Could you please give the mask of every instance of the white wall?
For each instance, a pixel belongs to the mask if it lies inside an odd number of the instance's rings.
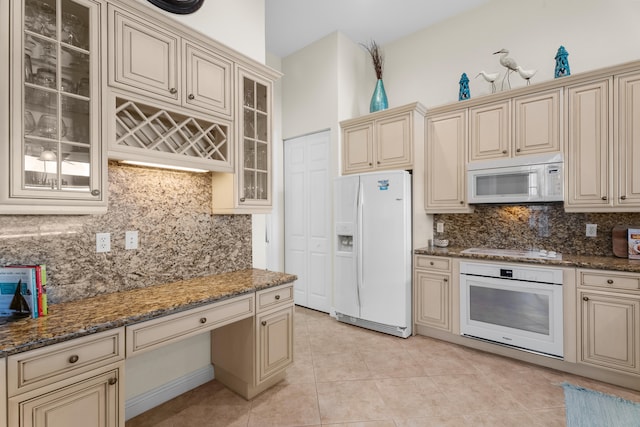
[[[640,2],[635,0],[530,0],[526,2],[507,0],[492,0],[488,4],[382,47],[386,55],[384,80],[391,107],[418,100],[428,107],[457,102],[460,75],[465,71],[470,79],[471,98],[490,93],[490,85],[480,78],[474,78],[480,70],[505,73],[499,62],[499,56],[492,53],[503,48],[510,49],[510,54],[524,69],[538,69],[531,83],[553,80],[556,51],[561,44],[567,49],[572,74],[639,59],[638,42],[640,38]],[[522,87],[525,81],[517,75],[511,75],[511,88]]]
[[[184,15],[173,14],[162,11],[165,14],[213,39],[226,45],[253,59],[265,63],[265,0],[205,0],[201,8],[192,14]],[[160,10],[146,0],[136,0],[160,12]]]

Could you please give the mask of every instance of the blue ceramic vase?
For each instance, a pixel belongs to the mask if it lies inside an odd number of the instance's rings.
[[[388,102],[387,97],[382,79],[378,79],[376,85],[370,104],[370,112],[374,112],[387,109],[388,107]]]

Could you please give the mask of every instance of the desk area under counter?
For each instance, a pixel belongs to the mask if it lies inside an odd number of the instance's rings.
[[[71,302],[52,305],[48,316],[37,319],[25,319],[0,326],[0,367],[8,379],[0,397],[7,396],[0,405],[0,427],[8,420],[10,426],[86,426],[80,420],[94,417],[106,426],[124,426],[124,376],[126,359],[202,333],[211,333],[211,353],[216,371],[216,379],[248,399],[284,378],[285,368],[293,362],[293,283],[297,277],[293,275],[254,269],[249,269],[99,296]],[[217,375],[218,367],[222,373],[236,372],[235,376]],[[2,416],[2,407],[7,401],[7,417]],[[227,361],[234,361],[234,367],[226,366]]]
[[[640,391],[640,261],[612,257],[563,254],[555,259],[540,259],[518,258],[476,252],[457,247],[437,248],[421,248],[414,250],[413,294],[414,298],[414,333],[423,335],[566,372],[596,379]],[[461,266],[470,263],[482,265],[491,264],[509,270],[521,267],[528,269],[553,268],[562,272],[562,308],[564,355],[559,358],[519,349],[500,343],[468,336],[461,333],[462,313]]]

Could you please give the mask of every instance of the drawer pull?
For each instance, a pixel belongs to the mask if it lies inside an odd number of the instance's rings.
[[[624,195],[619,198],[622,200],[626,200],[627,197]]]
[[[503,150],[502,153],[503,154],[507,154],[507,150]]]
[[[607,198],[606,196],[602,196],[601,198],[604,202],[605,200],[606,202]]]
[[[261,322],[262,326],[266,326],[267,322],[265,321],[263,321]]]
[[[205,317],[200,318],[199,320],[201,324],[205,324],[207,322],[207,318]]]
[[[607,282],[608,284],[612,284],[615,282],[611,279],[608,279]]]
[[[75,363],[79,360],[79,356],[77,355],[73,355],[69,357],[68,362],[72,364]]]
[[[589,301],[589,298],[587,296],[583,296],[583,301]]]
[[[433,266],[435,263],[432,261],[430,261],[430,265]]]
[[[176,94],[177,93],[177,89],[175,88],[170,88],[169,92],[172,94]]]
[[[115,385],[117,382],[118,381],[117,378],[111,377],[113,378],[109,378],[108,383],[110,385]]]
[[[280,296],[278,293],[276,296],[275,294],[275,299],[278,300],[280,300]]]

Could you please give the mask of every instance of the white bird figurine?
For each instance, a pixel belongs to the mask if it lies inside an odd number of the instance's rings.
[[[495,80],[499,77],[499,73],[487,73],[483,70],[481,71],[480,71],[476,77],[481,76],[488,82],[491,83],[492,90],[492,94],[496,92]]]
[[[496,52],[493,54],[502,54],[499,61],[501,65],[508,69],[505,75],[502,80],[502,84],[501,88],[504,89],[504,85],[505,77],[507,80],[509,90],[510,88],[510,83],[509,76],[511,72],[517,71],[518,65],[514,59],[507,56],[510,51],[504,48]]]
[[[526,70],[521,67],[522,66],[518,66],[516,67],[517,71],[522,78],[526,80],[526,84],[530,86],[530,79],[536,74],[537,70]]]

